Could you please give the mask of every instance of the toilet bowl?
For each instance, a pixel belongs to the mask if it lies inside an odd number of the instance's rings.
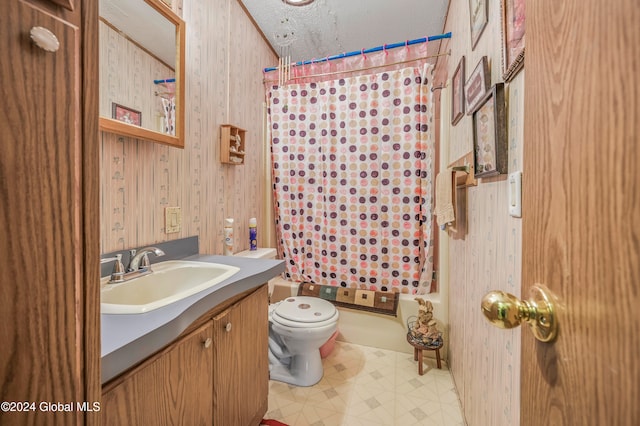
[[[270,379],[298,386],[311,386],[320,381],[323,375],[323,369],[320,348],[336,332],[339,313],[333,304],[323,299],[305,296],[296,296],[287,298],[279,302],[269,305],[269,349],[267,354],[269,361]],[[259,258],[275,258],[276,253],[275,249],[260,249],[253,251],[245,251],[235,255],[240,256]]]
[[[323,368],[320,352],[320,348],[336,331],[339,314],[334,305],[327,301],[319,298],[303,296],[289,298],[269,306],[269,345],[270,379],[300,386],[310,386],[316,384],[323,377]]]

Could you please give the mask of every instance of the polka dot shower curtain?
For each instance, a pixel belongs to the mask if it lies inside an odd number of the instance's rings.
[[[431,223],[433,168],[431,66],[420,68],[406,68],[327,81],[273,87],[268,91],[276,222],[280,253],[285,261],[287,278],[299,282],[416,294],[428,293],[431,282]]]

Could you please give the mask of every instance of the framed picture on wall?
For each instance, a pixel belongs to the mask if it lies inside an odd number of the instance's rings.
[[[488,67],[488,61],[486,56],[483,56],[468,79],[465,85],[465,103],[467,114],[471,115],[480,102],[484,97],[489,89],[490,77]]]
[[[504,83],[496,83],[480,102],[473,115],[474,156],[475,177],[485,177],[499,174],[508,173],[508,156],[506,126],[506,109],[504,93]]]
[[[112,103],[112,118],[119,121],[138,126],[141,126],[141,112],[132,109],[116,103]]]
[[[475,48],[488,22],[488,4],[487,0],[469,0],[470,18],[470,26],[472,50]]]
[[[525,0],[502,0],[501,7],[502,24],[501,26],[502,48],[502,72],[505,82],[511,81],[524,65],[525,39]]]
[[[464,85],[465,63],[465,58],[463,55],[452,77],[452,86],[451,119],[451,124],[454,125],[464,116],[464,110],[465,106],[464,101]]]

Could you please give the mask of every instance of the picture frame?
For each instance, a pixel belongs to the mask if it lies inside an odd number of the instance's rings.
[[[470,22],[470,27],[472,50],[474,50],[488,22],[488,0],[469,0]]]
[[[506,109],[503,82],[494,85],[481,101],[473,115],[474,164],[475,170],[475,177],[485,177],[508,173],[508,155],[506,117]]]
[[[483,56],[480,60],[471,74],[465,85],[465,105],[468,116],[472,114],[480,101],[484,98],[490,87],[490,76],[488,66],[488,61],[487,56]]]
[[[142,113],[141,112],[125,106],[112,102],[112,118],[119,121],[137,126],[141,126]]]
[[[524,66],[525,44],[525,0],[501,0],[501,16],[502,22],[501,27],[502,49],[502,74],[505,82],[510,82]]]
[[[455,71],[454,72],[451,81],[452,86],[451,119],[451,124],[456,125],[464,115],[465,107],[464,85],[465,69],[465,57],[462,56]]]

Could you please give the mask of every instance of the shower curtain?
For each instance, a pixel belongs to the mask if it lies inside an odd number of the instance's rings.
[[[280,253],[285,261],[287,278],[296,281],[373,290],[418,294],[429,293],[431,281],[431,240],[433,161],[431,98],[431,65],[418,68],[406,68],[332,80],[270,87],[267,95],[272,154],[276,225]]]

